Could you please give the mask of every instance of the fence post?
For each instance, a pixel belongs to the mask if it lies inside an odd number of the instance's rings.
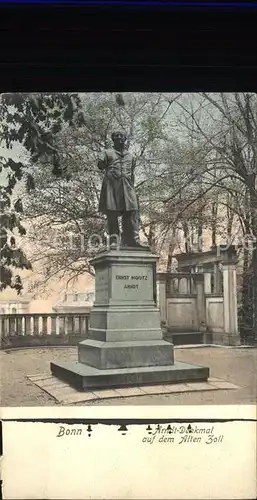
[[[20,315],[16,317],[16,321],[17,333],[18,335],[22,335],[22,315],[21,317]]]
[[[166,301],[167,303],[166,296],[166,290],[167,274],[165,273],[157,273],[157,307],[159,308],[160,312],[160,317],[161,321],[166,322],[167,320],[167,308]]]
[[[51,326],[50,331],[52,335],[57,335],[57,317],[56,317],[52,315],[50,316],[51,320]]]
[[[228,345],[240,345],[240,338],[238,328],[237,303],[237,296],[236,273],[236,264],[233,262],[223,262],[223,289],[224,311],[224,332],[225,334],[224,343]]]
[[[205,301],[204,284],[204,278],[203,274],[198,273],[200,274],[195,274],[194,277],[196,287],[197,299],[197,316],[198,322],[197,329],[199,329],[201,325],[206,327],[206,305]]]
[[[33,335],[38,336],[39,334],[39,318],[38,316],[34,316],[33,319]]]
[[[64,336],[65,334],[65,316],[59,315],[59,335]]]
[[[74,320],[73,316],[67,316],[67,331],[68,335],[72,335],[74,332]]]
[[[48,319],[48,315],[44,316],[42,316],[42,334],[45,335],[46,335],[48,331],[47,326]]]
[[[16,333],[16,319],[14,315],[9,317],[9,334],[11,335],[15,335]]]
[[[31,335],[32,331],[31,330],[31,315],[27,315],[26,313],[25,318],[25,335]]]

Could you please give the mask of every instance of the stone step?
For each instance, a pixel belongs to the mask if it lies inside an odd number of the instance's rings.
[[[50,366],[52,374],[62,380],[67,382],[78,390],[85,391],[92,389],[97,389],[140,386],[144,385],[165,384],[174,384],[187,382],[206,382],[209,376],[209,368],[175,361],[174,365],[166,366],[157,366],[134,368],[106,369],[102,370],[74,361],[68,362],[52,362]]]
[[[98,369],[134,368],[141,367],[166,366],[174,363],[173,345],[169,342],[162,340],[145,341],[143,340],[139,341],[115,342],[102,342],[90,339],[88,339],[78,344],[78,361]]]
[[[170,342],[172,340],[173,345],[182,345],[199,344],[203,344],[204,342],[204,333],[195,331],[193,332],[172,332],[172,334],[168,334],[167,337],[167,341],[169,338]]]

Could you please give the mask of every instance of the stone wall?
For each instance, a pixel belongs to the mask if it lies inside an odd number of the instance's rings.
[[[240,339],[237,316],[238,312],[237,302],[236,259],[236,250],[232,247],[218,251],[214,248],[207,252],[176,255],[178,262],[178,273],[157,273],[158,306],[160,310],[161,320],[172,333],[186,332],[198,332],[204,334],[205,343],[211,342],[216,344],[239,345]]]
[[[198,327],[197,317],[196,310],[196,297],[189,296],[180,296],[169,298],[167,300],[167,323],[170,330],[177,331],[197,331]]]
[[[215,332],[219,333],[224,331],[224,310],[223,297],[216,295],[218,296],[212,296],[206,297],[206,321],[209,332]]]

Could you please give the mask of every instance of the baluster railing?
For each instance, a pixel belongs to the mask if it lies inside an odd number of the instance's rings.
[[[9,329],[10,335],[15,335],[16,331],[16,318],[14,317],[9,317]]]
[[[65,316],[61,315],[59,315],[59,335],[64,336],[65,334]]]
[[[72,316],[68,316],[67,319],[67,333],[69,334],[73,334],[74,332],[74,317]]]
[[[34,315],[33,318],[33,335],[38,336],[39,334],[39,319],[38,315]]]
[[[58,331],[57,330],[57,325],[58,327],[57,321],[58,323],[58,316],[56,315],[52,315],[51,313],[50,318],[51,323],[51,327],[50,331],[52,335],[56,335],[60,332]]]
[[[46,316],[42,316],[42,334],[44,335],[48,334],[48,315],[44,315]]]
[[[23,333],[22,325],[23,321],[23,317],[20,315],[16,317],[16,332],[18,335],[22,335]]]
[[[23,337],[34,336],[47,335],[66,336],[79,335],[86,338],[89,327],[89,313],[79,314],[80,313],[72,314],[74,313],[61,314],[57,313],[43,314],[31,314],[26,313],[20,314],[0,315],[0,326],[1,338],[23,336]]]
[[[31,315],[27,314],[24,316],[25,320],[25,335],[32,335],[32,327],[31,322],[32,324],[32,319]]]
[[[79,317],[77,314],[74,318],[74,334],[78,334],[80,332],[79,323]]]

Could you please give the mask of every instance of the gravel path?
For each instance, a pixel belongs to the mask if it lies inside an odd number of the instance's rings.
[[[208,347],[204,348],[175,349],[175,360],[210,366],[210,376],[220,378],[239,386],[239,390],[223,390],[173,394],[116,399],[110,399],[86,403],[82,405],[124,405],[128,404],[135,405],[160,405],[223,404],[256,404],[257,400],[257,349],[237,348],[235,349]],[[26,375],[50,373],[50,362],[60,360],[77,360],[77,350],[75,346],[70,348],[38,348],[0,352],[1,374],[1,406],[49,406],[57,404],[54,399],[27,379]]]

